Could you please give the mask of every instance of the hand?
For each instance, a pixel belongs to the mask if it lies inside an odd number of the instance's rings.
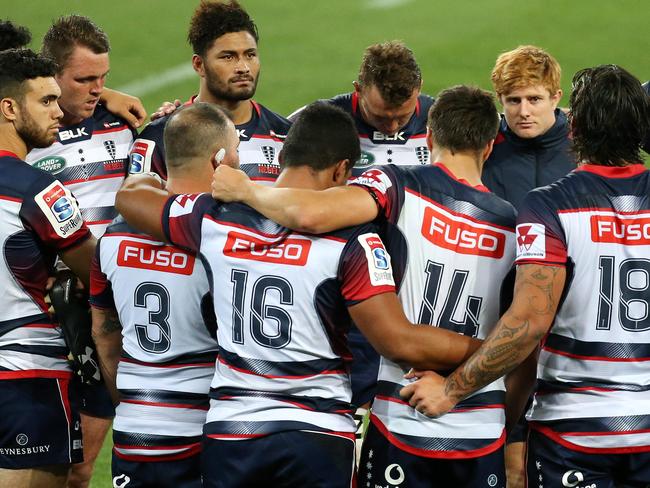
[[[212,183],[212,195],[214,199],[224,202],[242,201],[246,200],[251,182],[247,175],[243,171],[234,169],[221,163],[214,171]]]
[[[104,102],[108,111],[123,118],[132,128],[139,128],[144,122],[146,118],[146,111],[142,103],[139,98],[131,96],[115,90],[105,89],[100,99]]]
[[[405,377],[408,378],[418,378],[416,381],[404,387],[400,391],[400,396],[419,412],[430,417],[438,417],[448,412],[456,405],[457,401],[448,397],[445,391],[446,382],[445,378],[432,371],[418,371],[410,370]]]
[[[171,114],[181,106],[182,102],[178,99],[173,102],[165,101],[156,111],[151,114],[150,118],[152,121],[165,116]]]

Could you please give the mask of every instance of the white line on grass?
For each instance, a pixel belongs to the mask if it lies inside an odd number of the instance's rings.
[[[366,0],[366,7],[373,9],[388,9],[396,7],[402,6],[413,1],[414,0]]]
[[[188,61],[157,74],[145,77],[124,85],[117,87],[117,90],[127,93],[134,96],[142,97],[159,89],[168,85],[188,79],[195,76],[195,72],[190,62]]]

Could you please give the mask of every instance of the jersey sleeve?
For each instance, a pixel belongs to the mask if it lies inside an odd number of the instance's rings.
[[[516,264],[538,264],[556,266],[564,266],[567,261],[567,249],[566,238],[557,211],[544,196],[544,189],[532,191],[527,195],[517,218],[516,235],[517,251]]]
[[[97,245],[94,257],[91,264],[90,275],[90,295],[89,300],[92,307],[103,309],[114,309],[115,306],[111,284],[106,275],[101,268],[101,250],[102,239],[100,239]]]
[[[20,217],[27,227],[33,231],[46,246],[51,247],[58,251],[63,251],[82,242],[91,236],[90,232],[83,219],[77,201],[68,188],[48,174],[43,173],[30,187],[25,196],[20,212]]]
[[[166,180],[167,176],[166,166],[164,154],[164,149],[162,141],[162,126],[150,124],[132,144],[129,154],[129,174],[138,174],[150,172],[154,172]]]
[[[163,230],[167,239],[173,244],[188,250],[194,253],[198,253],[201,241],[201,233],[202,221],[205,213],[216,204],[216,203],[210,194],[205,193],[203,194],[186,194],[176,195],[169,198],[164,207],[162,217],[162,222]]]
[[[398,214],[400,184],[397,180],[397,176],[392,167],[387,166],[381,168],[377,167],[369,169],[349,182],[350,185],[360,186],[368,191],[376,202],[379,208],[379,213],[384,216],[387,220],[393,222]]]
[[[395,292],[395,286],[391,264],[391,259],[379,235],[365,227],[366,231],[356,234],[349,240],[344,249],[341,258],[339,270],[339,280],[341,284],[341,293],[348,307],[379,294],[389,292]]]

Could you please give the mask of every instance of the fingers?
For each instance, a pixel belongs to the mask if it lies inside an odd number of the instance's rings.
[[[142,104],[137,98],[130,110],[133,120],[134,118],[134,123],[130,125],[135,128],[138,128],[145,122],[147,114],[145,108]]]

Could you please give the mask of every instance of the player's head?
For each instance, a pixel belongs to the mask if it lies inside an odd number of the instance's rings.
[[[107,35],[94,23],[87,17],[77,15],[63,16],[56,20],[45,34],[42,46],[42,53],[55,61],[59,67],[56,80],[60,87],[62,92],[60,103],[65,115],[64,124],[73,124],[91,116],[94,111],[104,87],[105,79],[109,70],[109,55],[110,45]]]
[[[0,21],[0,52],[8,49],[25,48],[31,41],[31,32],[25,27],[16,25],[11,20]]]
[[[533,46],[521,46],[513,50],[502,54],[498,57],[491,76],[494,89],[504,109],[504,115],[509,128],[520,137],[529,139],[539,136],[547,132],[555,124],[555,111],[563,94],[560,88],[561,69],[559,63],[549,54],[540,48]]]
[[[326,185],[331,186],[340,185],[345,183],[353,166],[360,157],[360,145],[355,125],[350,115],[339,108],[326,102],[319,101],[306,106],[299,114],[293,123],[288,133],[280,154],[280,163],[283,169],[299,167],[308,167],[313,174],[329,172]]]
[[[213,104],[203,103],[194,103],[177,110],[166,123],[164,131],[164,142],[167,166],[170,177],[194,174],[198,177],[205,174],[206,167],[210,171],[219,164],[225,164],[235,168],[239,167],[239,159],[237,150],[239,139],[233,123],[226,112]]]
[[[428,129],[427,140],[429,147],[434,154],[442,150],[450,151],[452,155],[459,153],[468,153],[479,159],[481,164],[487,159],[498,131],[499,119],[493,96],[488,92],[476,87],[460,85],[442,91],[437,97],[428,114]]]
[[[47,147],[55,141],[58,131],[59,121],[63,115],[56,100],[60,97],[60,90],[54,78],[56,67],[54,62],[26,49],[10,49],[0,53],[0,109],[1,113],[0,126],[4,130],[14,130],[29,149]]]
[[[236,1],[224,2],[209,0],[202,0],[192,16],[188,37],[194,52],[192,61],[195,70],[203,80],[208,91],[215,99],[230,102],[235,102],[252,98],[256,89],[260,68],[257,46],[259,38],[256,25],[240,4]]]
[[[638,79],[622,68],[615,65],[603,65],[585,69],[576,73],[573,79],[570,101],[570,117],[574,149],[579,159],[588,162],[608,166],[623,166],[633,163],[643,163],[639,150],[650,128],[650,99],[642,87]]]
[[[391,41],[369,46],[365,51],[360,68],[358,78],[354,85],[359,98],[359,108],[362,118],[370,125],[387,135],[393,135],[406,125],[415,111],[422,83],[421,72],[412,51],[401,42],[397,41]]]

